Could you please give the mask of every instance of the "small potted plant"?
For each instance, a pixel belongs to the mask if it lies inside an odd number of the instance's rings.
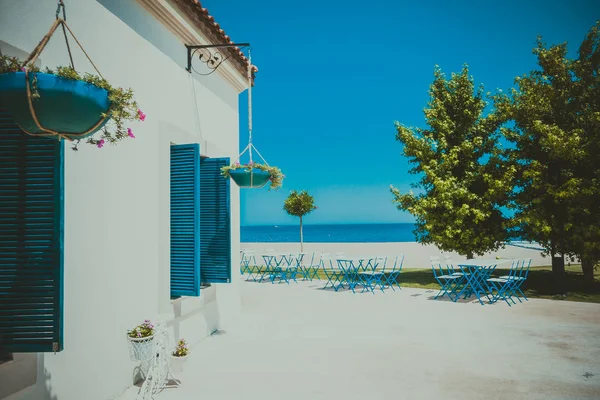
[[[284,176],[278,167],[252,162],[245,164],[241,164],[237,162],[229,166],[226,166],[221,169],[223,175],[226,179],[231,178],[240,188],[261,188],[270,182],[270,189],[277,189],[282,186]]]
[[[147,361],[151,359],[153,354],[153,351],[155,328],[149,319],[144,321],[144,322],[127,332],[127,337],[130,344],[130,354],[133,361]]]
[[[180,339],[177,344],[175,348],[171,353],[171,370],[174,372],[182,372],[183,368],[183,365],[187,359],[190,353],[190,351],[186,342],[184,339]]]

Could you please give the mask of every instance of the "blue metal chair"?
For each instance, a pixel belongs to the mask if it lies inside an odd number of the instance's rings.
[[[384,269],[384,273],[385,273],[383,281],[384,281],[384,286],[389,286],[395,292],[394,285],[396,285],[400,290],[401,286],[399,281],[399,277],[402,270],[404,256],[405,255],[401,254],[396,256],[393,267],[392,267],[391,271]]]
[[[241,275],[249,274],[248,280],[252,275],[257,266],[254,250],[244,249],[242,252],[240,262],[240,271]]]
[[[314,259],[315,255],[313,251],[310,262],[308,264],[304,262],[304,256],[307,254],[303,253],[302,252],[303,256],[302,261],[299,266],[299,272],[302,276],[302,280],[304,281],[308,280],[312,281],[312,274],[311,269],[313,266]]]
[[[264,261],[264,267],[257,268],[257,276],[260,276],[259,282],[261,282],[267,278],[273,283],[276,277],[280,276],[281,270],[280,266],[281,260],[277,260],[277,256],[272,249],[267,249],[265,254],[261,254]]]
[[[374,289],[378,286],[383,293],[384,289],[384,271],[377,269],[380,264],[383,264],[385,269],[385,264],[387,260],[387,257],[377,257],[373,258],[361,258],[357,259],[358,263],[356,266],[356,274],[355,278],[363,287],[362,293],[366,290],[371,291],[374,295]]]
[[[488,278],[487,282],[491,289],[493,298],[492,302],[496,302],[500,299],[504,300],[511,307],[511,303],[516,304],[512,297],[514,292],[513,288],[518,279],[516,278],[519,276],[524,265],[524,261],[513,260],[509,272],[509,274],[499,278]]]
[[[516,266],[513,270],[512,266],[509,275],[500,276],[502,277],[496,279],[503,280],[501,281],[492,281],[497,284],[504,283],[502,281],[511,281],[506,283],[505,291],[509,291],[513,295],[522,303],[521,298],[522,296],[527,302],[528,299],[521,289],[521,287],[526,280],[529,272],[532,259],[525,259],[520,261],[516,261]],[[508,297],[515,303],[511,296]],[[515,262],[513,260],[513,265]]]
[[[304,267],[305,269],[306,275],[309,280],[312,281],[315,279],[319,279],[319,275],[318,273],[320,266],[321,257],[319,256],[319,260],[315,260],[315,253],[313,252],[310,263],[306,266]]]
[[[323,272],[325,274],[326,280],[325,286],[322,288],[325,289],[330,286],[335,289],[335,284],[339,273],[339,269],[334,267],[330,253],[321,253],[317,269],[320,268]]]
[[[355,293],[354,289],[359,283],[359,276],[358,278],[359,271],[353,260],[349,259],[336,259],[336,261],[339,271],[337,276],[333,285],[334,290],[337,291],[341,288],[347,283],[351,291]]]
[[[297,283],[296,278],[298,274],[302,269],[302,261],[305,254],[303,253],[290,253],[285,260],[286,265],[283,268],[286,274],[286,281],[292,280]]]
[[[442,264],[437,257],[431,257],[430,262],[434,278],[440,286],[440,290],[433,299],[447,295],[452,301],[456,302],[458,298],[457,290],[466,278],[462,275],[454,274],[454,270],[452,266]]]

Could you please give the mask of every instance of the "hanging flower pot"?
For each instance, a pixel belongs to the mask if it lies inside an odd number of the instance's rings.
[[[107,90],[79,80],[70,80],[53,74],[39,73],[12,72],[0,74],[0,101],[7,109],[12,117],[22,130],[32,135],[47,135],[47,130],[58,132],[74,139],[81,139],[91,136],[105,125],[109,118],[108,112],[110,104]],[[31,101],[34,112],[31,111],[28,96],[28,85],[30,93],[33,86],[37,89],[37,97]]]
[[[270,189],[277,189],[281,187],[284,176],[279,168],[257,163],[251,163],[242,165],[237,162],[230,166],[222,167],[222,175],[226,178],[230,178],[241,188],[261,188],[270,182]]]
[[[142,324],[127,332],[127,336],[130,347],[130,357],[132,361],[144,362],[152,359],[155,354],[154,349],[154,325],[149,320],[145,320]]]
[[[244,188],[262,188],[269,182],[271,175],[266,171],[255,169],[248,170],[244,169],[237,169],[229,171],[229,174],[231,178],[239,187]]]
[[[233,164],[221,168],[222,174],[226,179],[230,178],[241,188],[261,188],[270,182],[270,189],[277,189],[282,186],[284,176],[278,167],[271,167],[268,164],[252,143],[252,96],[253,74],[257,69],[252,65],[250,53],[248,55],[248,67],[247,71],[248,87],[248,120],[249,142],[246,147],[238,157],[238,161],[247,150],[249,153],[249,163],[242,165],[237,161]],[[265,164],[256,163],[252,161],[253,149]]]
[[[75,69],[71,58],[71,66],[58,68],[54,71],[47,68],[42,73],[35,63],[57,28],[61,26],[67,39],[67,31],[74,36],[64,20],[58,18],[42,40],[25,61],[21,61],[14,57],[0,55],[0,102],[9,112],[14,120],[26,134],[37,136],[48,136],[75,142],[73,149],[77,150],[78,141],[86,138],[86,143],[102,148],[106,142],[115,143],[125,138],[136,138],[132,130],[124,125],[129,121],[144,121],[146,116],[137,106],[131,90],[111,86],[102,76],[76,39],[76,41],[96,71],[98,75],[88,74],[80,75]]]

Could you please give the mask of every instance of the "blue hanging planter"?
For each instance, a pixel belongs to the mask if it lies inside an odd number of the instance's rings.
[[[31,110],[27,92],[26,73],[22,72],[0,74],[0,103],[8,110],[12,117],[22,130],[32,135],[49,136],[57,136],[47,131],[57,132],[61,136],[72,139],[82,139],[92,135],[104,126],[110,117],[103,117],[102,113],[108,113],[110,103],[107,90],[82,81],[65,79],[52,74],[28,72],[30,90],[36,89],[40,97],[32,100],[33,114]]]
[[[237,169],[228,171],[231,178],[240,188],[261,188],[265,186],[270,180],[271,176],[269,172],[258,169],[247,170],[244,168]]]

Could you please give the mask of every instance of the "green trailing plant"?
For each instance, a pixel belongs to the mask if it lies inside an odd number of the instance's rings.
[[[137,326],[128,332],[128,337],[139,339],[149,337],[154,335],[155,329],[154,325],[152,324],[150,320],[145,320],[143,323]]]
[[[188,355],[190,351],[186,342],[184,339],[180,339],[177,344],[172,354],[172,356],[177,357],[184,357]]]
[[[40,94],[38,90],[36,74],[41,72],[58,76],[65,79],[82,81],[108,91],[109,107],[106,113],[102,113],[101,118],[109,117],[110,119],[104,127],[89,138],[83,140],[87,143],[102,148],[105,143],[115,144],[125,138],[135,138],[132,129],[126,126],[127,122],[145,120],[146,114],[139,109],[132,90],[111,86],[107,80],[97,75],[86,73],[81,75],[72,67],[58,66],[55,71],[46,67],[43,71],[32,63],[24,67],[18,58],[2,55],[0,59],[0,74],[28,71],[33,74],[32,85],[32,99],[36,100],[40,98]],[[80,140],[75,140],[72,149],[76,151]]]
[[[314,197],[305,190],[299,192],[295,190],[292,190],[284,202],[283,208],[289,215],[299,217],[300,223],[300,237],[301,251],[303,251],[303,217],[319,208],[314,203]]]
[[[258,169],[262,171],[268,172],[270,175],[270,184],[269,189],[277,189],[282,186],[282,183],[285,176],[278,167],[253,162],[245,164],[241,164],[237,162],[229,166],[222,167],[221,170],[222,175],[226,178],[230,178],[230,171],[242,168],[249,172],[253,169]]]

